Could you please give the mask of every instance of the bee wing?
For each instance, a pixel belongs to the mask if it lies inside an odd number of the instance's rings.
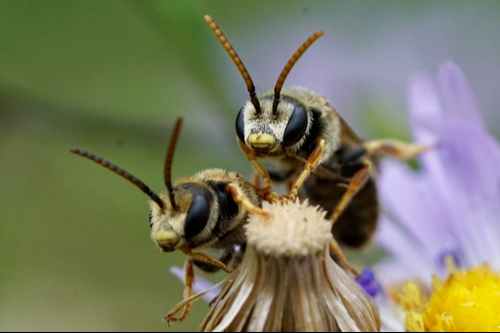
[[[339,115],[339,119],[341,124],[341,138],[343,143],[349,146],[357,146],[362,145],[363,141],[352,129],[343,118]]]

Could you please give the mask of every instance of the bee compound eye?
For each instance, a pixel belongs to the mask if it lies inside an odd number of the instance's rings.
[[[244,116],[243,107],[239,112],[236,121],[236,132],[239,139],[243,144],[245,142],[244,127],[245,129]]]
[[[151,229],[153,224],[152,222],[153,214],[151,210],[149,213],[149,225]]]
[[[196,194],[194,198],[187,214],[184,229],[184,236],[187,240],[199,234],[206,226],[208,222],[210,214],[210,201],[205,195],[201,194]]]
[[[283,138],[283,145],[286,147],[294,145],[302,139],[306,132],[308,127],[308,116],[307,111],[303,105],[299,104],[295,106],[295,107],[286,127]]]

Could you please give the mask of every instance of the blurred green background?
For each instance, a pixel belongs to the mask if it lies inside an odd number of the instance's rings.
[[[149,239],[147,198],[134,187],[108,171],[67,152],[71,148],[87,149],[125,168],[158,191],[162,190],[162,163],[173,120],[180,114],[187,118],[174,162],[174,178],[211,167],[219,167],[249,175],[252,170],[236,146],[233,120],[248,95],[240,75],[203,20],[205,14],[212,15],[241,56],[260,91],[273,85],[289,56],[312,32],[323,28],[327,34],[312,47],[292,71],[287,83],[307,86],[327,96],[341,113],[364,138],[387,136],[409,139],[405,99],[407,85],[413,74],[421,70],[434,71],[443,60],[454,59],[468,75],[493,133],[499,137],[500,75],[500,1],[307,1],[115,1],[85,0],[0,1],[0,330],[87,331],[190,331],[196,329],[209,306],[200,301],[186,323],[168,328],[161,317],[182,298],[182,284],[168,272],[171,265],[182,265],[184,257],[181,253],[162,254]]]

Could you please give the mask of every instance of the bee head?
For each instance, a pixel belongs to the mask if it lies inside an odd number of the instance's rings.
[[[239,140],[258,155],[280,155],[286,149],[303,142],[306,134],[311,125],[309,113],[305,105],[295,98],[285,95],[280,95],[280,102],[276,105],[273,94],[268,93],[259,98],[260,103],[260,111],[258,112],[249,100],[239,112],[236,122],[236,130]]]
[[[171,179],[171,171],[173,156],[184,118],[179,117],[176,122],[173,133],[168,146],[164,167],[164,182],[167,189],[160,195],[156,194],[145,183],[126,171],[106,160],[89,152],[77,149],[71,149],[72,153],[86,158],[102,166],[119,175],[136,186],[151,199],[150,206],[149,223],[153,240],[166,252],[172,251],[193,243],[193,239],[206,236],[210,231],[206,226],[211,226],[210,221],[217,220],[211,214],[213,206],[218,212],[217,202],[214,200],[215,196],[210,189],[201,182],[191,182],[179,180],[173,187]]]
[[[251,78],[243,63],[231,45],[211,17],[205,16],[206,21],[234,62],[244,79],[251,99],[243,107],[238,114],[236,122],[236,129],[239,140],[249,148],[259,155],[280,155],[280,150],[292,147],[303,139],[310,125],[308,112],[305,106],[297,100],[290,97],[280,95],[283,85],[290,71],[298,60],[304,53],[325,32],[319,31],[311,35],[297,50],[287,62],[278,79],[274,88],[274,94],[270,93],[266,94],[262,97],[256,97],[255,87]]]
[[[190,182],[177,185],[172,189],[174,206],[170,201],[170,195],[167,190],[160,196],[165,203],[163,210],[155,202],[151,201],[150,219],[151,235],[152,238],[164,252],[170,252],[178,249],[186,244],[195,244],[196,240],[204,238],[209,231],[210,227],[216,219],[212,213],[212,207],[216,205],[213,195],[209,189],[201,184]]]
[[[151,201],[150,219],[151,235],[152,239],[166,252],[170,252],[178,249],[187,244],[189,247],[193,247],[197,237],[210,232],[206,231],[209,221],[215,221],[217,217],[212,217],[212,207],[216,204],[215,197],[211,190],[202,182],[197,180],[196,176],[190,179],[178,180],[173,186],[171,176],[171,172],[174,153],[182,125],[183,120],[180,116],[176,122],[172,136],[169,143],[165,159],[164,168],[164,181],[166,188],[161,197],[162,205],[155,201]]]

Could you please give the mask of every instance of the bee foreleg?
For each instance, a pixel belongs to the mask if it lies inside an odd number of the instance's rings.
[[[291,200],[295,200],[298,195],[299,190],[302,185],[309,176],[316,168],[318,166],[325,151],[325,139],[319,140],[310,156],[309,157],[299,175],[291,187],[290,194],[287,198]]]
[[[238,185],[234,184],[228,184],[227,186],[227,190],[232,196],[234,200],[238,205],[243,207],[249,212],[253,214],[255,214],[263,216],[268,216],[268,213],[264,211],[260,208],[254,205],[247,197]]]
[[[348,261],[340,247],[334,238],[332,238],[329,245],[330,251],[330,255],[335,262],[342,268],[346,271],[350,273],[355,278],[359,277],[359,272],[352,267]]]
[[[197,259],[194,259],[193,264],[198,268],[203,271],[207,273],[213,273],[218,272],[221,268],[212,264],[208,263],[208,262]],[[219,259],[220,262],[224,264],[227,268],[229,263],[230,263],[233,258],[233,254],[231,252],[227,252],[220,258]]]
[[[240,141],[239,142],[240,146],[247,158],[251,163],[259,174],[260,174],[263,179],[265,186],[261,191],[263,196],[265,197],[268,192],[272,192],[272,188],[271,179],[268,172],[267,171],[257,160],[253,152],[244,144]]]
[[[435,148],[435,146],[429,145],[424,145],[412,143],[409,143],[393,139],[382,139],[365,142],[363,145],[367,152],[373,154],[392,156],[401,160],[406,160],[411,159],[428,150]]]
[[[184,299],[190,298],[193,294],[194,272],[193,267],[193,263],[194,259],[190,258],[187,258],[185,263],[184,270],[184,279],[185,287],[183,295]],[[184,308],[183,312],[179,318],[179,322],[183,322],[187,317],[191,309],[192,303],[188,303]]]
[[[201,261],[206,262],[223,270],[228,273],[230,273],[226,267],[226,265],[218,260],[211,257],[207,255],[202,253],[194,252],[186,246],[184,246],[180,248],[184,253],[190,257],[189,259],[195,259]]]
[[[190,298],[193,294],[194,272],[193,268],[193,264],[194,258],[187,258],[184,267],[184,283],[185,287],[183,296],[185,300],[186,299]],[[173,316],[181,309],[174,311],[169,312],[165,317],[165,320],[170,324],[177,321],[182,322],[186,319],[190,312],[192,306],[192,302],[187,302],[189,303],[184,304],[184,309],[180,317],[177,318]]]
[[[260,176],[259,174],[255,169],[251,177],[251,184],[256,188],[261,188],[262,186]]]
[[[347,207],[351,201],[358,192],[366,183],[370,176],[372,166],[371,162],[367,161],[361,161],[362,168],[357,171],[351,179],[347,187],[346,192],[342,195],[341,199],[335,208],[331,215],[329,219],[334,223],[336,222],[338,218]]]

